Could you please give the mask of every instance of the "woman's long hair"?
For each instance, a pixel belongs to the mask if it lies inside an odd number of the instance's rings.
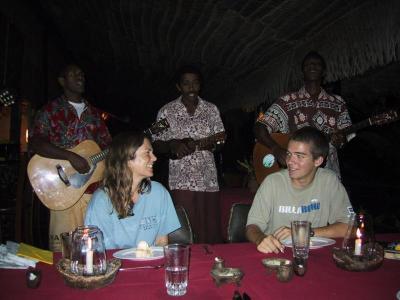
[[[115,137],[110,145],[109,152],[105,160],[105,164],[104,177],[102,182],[104,189],[110,197],[113,206],[118,214],[119,218],[124,218],[132,214],[133,203],[131,198],[132,196],[132,185],[133,175],[128,165],[128,161],[134,159],[138,148],[142,145],[146,137],[143,132],[135,131],[122,133]],[[139,193],[150,191],[151,185],[150,179],[143,179],[139,187]]]

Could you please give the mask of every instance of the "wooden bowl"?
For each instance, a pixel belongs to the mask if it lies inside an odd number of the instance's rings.
[[[107,269],[105,274],[103,275],[85,276],[77,275],[71,272],[70,259],[61,259],[57,262],[56,267],[59,272],[63,277],[66,284],[68,286],[75,288],[88,290],[101,288],[108,285],[112,283],[121,265],[121,260],[114,258],[107,262]]]

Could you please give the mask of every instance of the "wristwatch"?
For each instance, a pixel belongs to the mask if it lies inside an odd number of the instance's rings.
[[[310,237],[314,237],[315,233],[313,229],[311,227],[310,233]]]

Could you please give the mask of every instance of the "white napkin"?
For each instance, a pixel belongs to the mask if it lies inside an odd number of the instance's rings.
[[[9,269],[26,269],[29,267],[35,267],[36,265],[37,260],[34,260],[21,257],[17,256],[16,254],[18,250],[19,246],[19,244],[8,240],[6,245],[2,244],[0,246],[0,268]]]

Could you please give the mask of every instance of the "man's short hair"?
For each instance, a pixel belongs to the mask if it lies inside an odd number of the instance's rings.
[[[323,157],[325,162],[327,156],[329,152],[329,141],[326,135],[318,129],[313,127],[308,126],[297,130],[290,136],[290,141],[294,141],[306,143],[311,145],[311,152],[313,159],[317,159],[321,156]]]
[[[302,61],[301,68],[303,71],[304,69],[304,65],[306,61],[307,60],[311,58],[319,59],[323,68],[323,70],[326,70],[326,62],[324,58],[316,51],[309,51],[305,56]]]
[[[185,65],[181,67],[176,71],[174,79],[175,79],[175,83],[179,84],[183,75],[188,73],[192,74],[196,74],[199,77],[200,83],[203,83],[203,76],[200,70],[200,69],[193,65]]]

